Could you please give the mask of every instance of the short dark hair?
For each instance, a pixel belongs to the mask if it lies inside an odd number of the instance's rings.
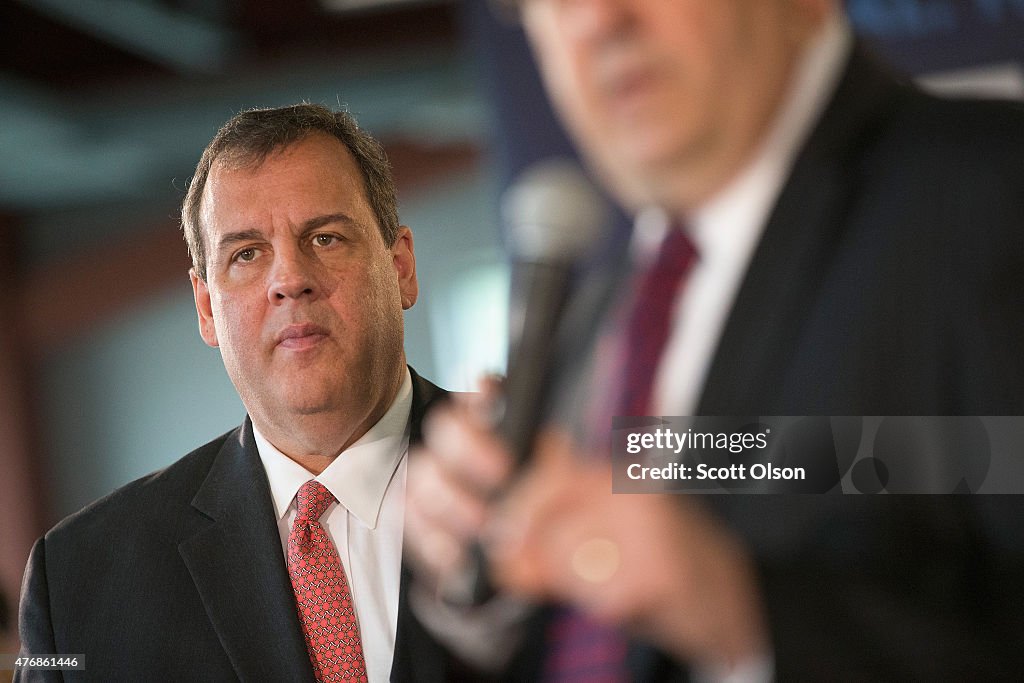
[[[234,164],[258,166],[273,152],[300,141],[312,133],[322,132],[339,139],[352,154],[362,174],[368,202],[378,221],[380,231],[386,245],[391,247],[398,237],[399,225],[395,187],[389,162],[380,143],[359,127],[355,119],[346,111],[334,111],[321,105],[302,103],[278,108],[256,108],[239,113],[225,123],[204,150],[188,187],[182,206],[181,217],[182,227],[195,272],[205,281],[207,276],[206,254],[200,217],[203,192],[213,163],[221,158]]]

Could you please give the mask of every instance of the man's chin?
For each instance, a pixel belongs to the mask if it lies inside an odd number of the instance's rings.
[[[302,400],[290,403],[288,407],[288,412],[297,417],[311,417],[319,415],[329,415],[337,412],[338,407],[325,399],[320,401]]]

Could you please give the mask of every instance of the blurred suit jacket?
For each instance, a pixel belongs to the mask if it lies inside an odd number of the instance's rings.
[[[64,679],[111,681],[313,681],[313,673],[298,619],[267,481],[247,418],[242,426],[206,444],[164,470],[133,482],[61,522],[34,545],[24,581],[19,615],[23,654],[84,654],[86,671],[64,673]],[[402,578],[393,676],[401,680],[438,680],[424,664],[441,658],[410,616],[406,597],[407,575]],[[447,393],[413,373],[410,444],[419,442],[422,416],[430,405],[444,398]],[[15,680],[61,680],[61,671],[35,671],[16,676]]]
[[[771,215],[724,328],[699,404],[700,415],[999,415],[1023,413],[1024,385],[1024,110],[1007,104],[938,100],[903,82],[856,49],[825,112],[802,149]],[[1024,601],[1019,523],[1024,523],[1024,500],[1014,496],[705,495],[709,508],[749,545],[757,567],[772,633],[777,680],[1019,680],[1024,673]],[[560,355],[562,397],[554,401],[563,422],[578,426],[580,407],[610,388],[588,386],[599,323],[623,288],[628,263],[606,263],[585,282],[566,321]],[[686,667],[638,644],[628,659],[634,680],[687,680]],[[541,675],[545,618],[540,613],[505,679],[534,680]]]
[[[802,152],[770,218],[728,320],[698,406],[701,415],[1020,415],[1024,408],[1024,106],[936,99],[896,79],[856,51],[834,99]],[[755,552],[773,635],[778,680],[1020,680],[1024,673],[1024,583],[1021,533],[1009,529],[1024,522],[1024,499],[1017,496],[739,496],[713,497],[712,506]]]

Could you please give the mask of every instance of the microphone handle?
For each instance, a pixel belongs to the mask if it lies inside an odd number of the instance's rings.
[[[518,467],[522,468],[531,457],[535,439],[543,420],[550,386],[556,335],[572,282],[572,271],[567,265],[542,262],[517,263],[517,274],[526,290],[522,299],[525,303],[525,314],[519,331],[510,344],[507,378],[503,385],[503,404],[499,413],[496,429],[507,445]]]

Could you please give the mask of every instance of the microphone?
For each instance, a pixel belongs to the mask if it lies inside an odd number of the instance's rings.
[[[571,293],[577,266],[603,238],[611,221],[612,211],[607,201],[593,186],[576,163],[570,160],[554,158],[537,163],[522,173],[504,195],[501,208],[502,219],[506,225],[509,251],[512,258],[512,286],[508,367],[501,397],[495,407],[496,430],[506,443],[518,467],[522,468],[528,462],[539,429],[542,424],[551,385],[553,346],[561,317]],[[486,558],[480,543],[475,543],[470,550],[469,569],[458,586],[449,586],[448,599],[457,604],[467,606],[480,605],[495,594],[487,576]]]
[[[576,163],[568,159],[554,158],[537,163],[522,173],[504,195],[501,208],[502,218],[506,226],[509,252],[512,258],[512,290],[509,325],[510,337],[508,364],[502,402],[498,407],[497,430],[506,442],[516,462],[521,466],[527,462],[542,420],[551,377],[552,347],[563,311],[570,294],[578,265],[604,236],[612,214],[606,200],[596,190]]]

